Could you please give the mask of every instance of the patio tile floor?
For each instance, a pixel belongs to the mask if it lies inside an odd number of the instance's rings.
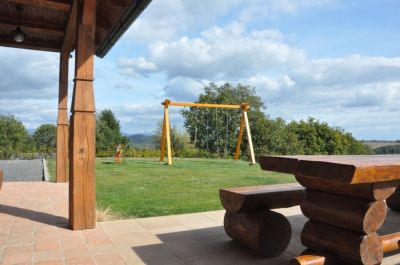
[[[112,221],[99,223],[95,229],[83,231],[72,231],[67,228],[68,222],[68,184],[59,184],[43,182],[5,182],[0,193],[0,265],[7,265],[27,264],[34,265],[140,265],[144,264],[157,265],[180,265],[191,264],[195,265],[254,264],[274,265],[287,264],[293,256],[298,255],[304,249],[300,242],[300,232],[306,219],[301,213],[299,207],[277,210],[287,216],[292,225],[293,235],[290,245],[282,255],[276,258],[268,259],[263,258],[253,251],[229,239],[226,235],[222,226],[223,222],[224,211],[215,211],[191,214]],[[400,223],[400,214],[389,211],[387,221],[381,230],[382,234],[395,232]],[[384,260],[383,265],[391,265],[400,264],[400,254],[396,255],[388,255]]]

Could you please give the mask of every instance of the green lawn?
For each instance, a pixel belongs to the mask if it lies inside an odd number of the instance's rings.
[[[155,159],[125,159],[122,164],[115,164],[113,159],[96,159],[96,170],[97,202],[103,206],[110,206],[112,211],[124,217],[140,217],[155,216],[214,210],[221,209],[218,194],[220,188],[294,182],[294,176],[262,171],[258,165],[249,166],[248,162],[217,159],[174,159],[174,166],[169,166]],[[54,161],[50,161],[49,166],[54,168]],[[50,169],[50,173],[54,174],[54,169]]]

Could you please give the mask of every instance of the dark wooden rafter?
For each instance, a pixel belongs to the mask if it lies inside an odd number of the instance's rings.
[[[18,43],[11,39],[12,38],[7,38],[3,36],[1,37],[0,35],[0,46],[10,47],[15,48],[19,48],[36,50],[47,51],[56,52],[60,51],[59,45],[58,43],[54,43],[41,41],[25,40],[22,42]]]
[[[5,0],[6,2],[14,4],[22,4],[26,5],[37,6],[46,8],[59,10],[63,11],[68,12],[70,11],[71,5],[70,1],[56,0]]]
[[[56,25],[43,23],[41,22],[30,21],[19,19],[9,18],[0,16],[0,24],[12,26],[18,26],[23,27],[29,30],[41,32],[50,33],[63,34],[64,32],[64,28],[65,27]]]
[[[77,0],[73,0],[73,2],[65,31],[64,37],[62,45],[61,50],[71,52],[74,48],[76,36],[76,31],[77,11]]]

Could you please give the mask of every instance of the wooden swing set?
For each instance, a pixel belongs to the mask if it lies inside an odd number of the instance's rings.
[[[249,110],[249,106],[246,102],[239,105],[219,104],[198,103],[176,102],[172,102],[167,99],[161,103],[164,107],[164,113],[162,129],[162,135],[160,153],[160,161],[164,161],[165,147],[166,143],[167,147],[168,165],[172,165],[171,133],[170,132],[169,106],[186,107],[206,108],[227,109],[241,109],[243,113],[242,114],[239,133],[236,145],[236,150],[234,158],[235,160],[239,159],[240,152],[240,148],[242,141],[244,130],[246,128],[247,137],[250,151],[250,155],[251,165],[256,163],[251,135],[248,118],[247,111]]]

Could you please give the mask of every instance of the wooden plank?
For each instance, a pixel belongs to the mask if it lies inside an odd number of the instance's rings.
[[[96,0],[81,0],[78,6],[77,25],[75,72],[75,80],[72,107],[71,128],[71,133],[72,137],[71,142],[70,167],[70,225],[73,230],[77,230],[93,228],[96,226],[95,175],[95,130],[96,126],[95,109],[93,86],[93,67],[95,40]]]
[[[56,156],[56,182],[68,182],[68,116],[67,111],[68,89],[68,78],[69,56],[69,52],[61,52],[60,57],[59,91],[58,111],[57,128]]]
[[[77,12],[77,0],[73,0],[73,3],[66,27],[63,41],[61,49],[64,51],[66,51],[70,52],[74,49],[76,37],[76,32]]]
[[[243,106],[242,105],[238,105],[222,104],[218,104],[202,103],[198,103],[180,102],[170,102],[169,105],[170,106],[192,107],[205,108],[220,108],[235,109],[239,109]],[[163,105],[166,103],[164,102],[160,103]]]
[[[304,191],[304,187],[282,187],[280,184],[278,188],[274,185],[260,185],[262,186],[245,187],[229,189],[220,189],[220,200],[223,207],[229,212],[235,213],[244,212],[251,212],[269,209],[285,208],[299,205],[303,199]]]
[[[296,175],[296,178],[299,183],[305,187],[326,192],[338,194],[352,197],[365,199],[370,200],[384,200],[391,196],[400,182],[398,181],[371,183],[356,184],[352,185],[343,183],[331,181],[324,179],[308,177]]]
[[[3,0],[6,2],[14,4],[19,4],[28,5],[46,8],[51,9],[59,10],[67,12],[70,11],[71,6],[70,1],[60,0]]]
[[[299,159],[298,157],[293,157],[287,156],[283,157],[277,156],[260,156],[259,159],[259,163],[261,167],[262,170],[272,171],[277,172],[291,174],[295,175]]]
[[[285,156],[264,156],[265,169],[268,170],[295,174],[301,177],[309,177],[322,179],[345,184],[371,183],[398,180],[400,179],[400,155],[395,155],[387,156],[372,155],[370,156]],[[292,171],[297,161],[296,169]]]

